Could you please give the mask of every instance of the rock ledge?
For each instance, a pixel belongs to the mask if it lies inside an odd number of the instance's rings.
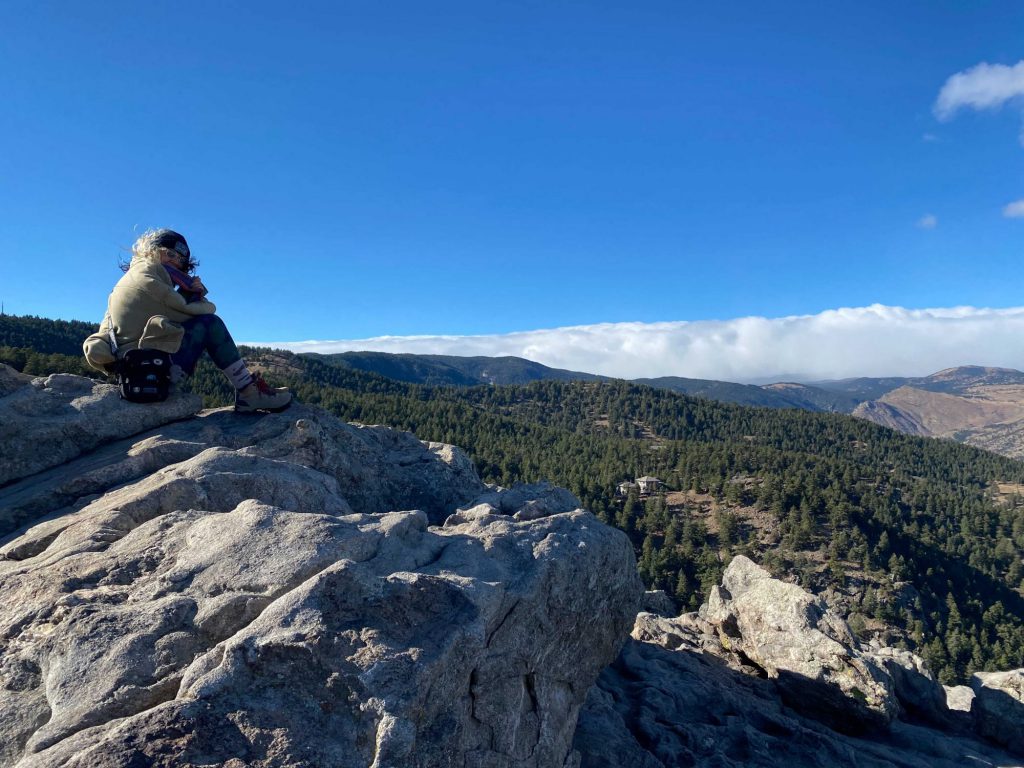
[[[184,401],[68,447],[55,470],[1,456],[0,518],[12,527],[36,517],[0,543],[0,766],[107,768],[137,766],[555,766],[579,764],[571,746],[578,712],[599,671],[615,658],[633,621],[642,592],[630,544],[623,534],[600,523],[565,492],[545,486],[504,490],[483,485],[463,452],[387,429],[344,424],[316,409],[297,406],[285,413],[247,420],[222,409],[187,418],[194,404]],[[50,435],[66,435],[78,400],[97,397],[94,384],[73,376],[21,385],[0,400],[0,412],[29,414],[6,433],[27,445],[36,423]],[[41,417],[32,400],[51,409]]]

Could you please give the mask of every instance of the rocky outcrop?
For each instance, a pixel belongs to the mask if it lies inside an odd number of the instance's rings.
[[[975,696],[972,707],[980,733],[1020,755],[1024,755],[1024,670],[1020,669],[1005,672],[977,673],[972,676],[971,683]]]
[[[571,748],[578,711],[601,668],[614,659],[634,619],[642,590],[628,539],[581,509],[564,491],[486,488],[457,447],[422,443],[407,433],[344,424],[317,410],[296,406],[282,414],[247,419],[217,410],[128,437],[123,432],[60,467],[0,487],[0,517],[44,516],[0,542],[0,766],[107,768],[135,766],[557,766],[577,764]],[[85,392],[86,384],[67,380],[46,386],[59,411]]]
[[[0,397],[5,397],[14,391],[30,384],[34,377],[19,372],[9,366],[4,364],[0,364]]]
[[[632,633],[617,660],[601,674],[581,713],[575,743],[583,768],[609,768],[625,765],[647,768],[763,766],[767,768],[856,766],[874,768],[951,768],[1019,765],[1021,761],[979,738],[967,713],[948,711],[943,691],[919,658],[905,651],[880,647],[861,648],[844,623],[824,603],[794,586],[773,579],[744,557],[736,557],[726,570],[718,593],[697,612],[670,618],[649,613],[638,614]],[[992,718],[1011,739],[1021,731],[1012,706]],[[975,682],[1003,692],[995,699],[1002,704],[1014,697],[1012,677]],[[860,692],[869,684],[881,693],[873,707]],[[850,722],[838,721],[845,710]]]
[[[674,602],[665,591],[660,590],[649,590],[644,593],[641,602],[641,610],[658,616],[669,617],[675,616],[678,612]]]
[[[546,482],[535,484],[524,484],[512,489],[498,488],[491,492],[481,495],[477,500],[477,504],[489,504],[498,512],[516,517],[521,520],[534,519],[548,515],[569,511],[580,507],[580,502],[567,490]]]
[[[891,678],[873,658],[859,652],[855,638],[843,619],[829,609],[823,599],[813,596],[798,586],[778,580],[744,556],[736,556],[724,572],[722,586],[712,588],[708,602],[700,612],[701,617],[715,627],[724,646],[749,660],[777,682],[784,699],[793,707],[809,712],[840,730],[872,729],[888,725],[898,711]]]
[[[866,655],[887,672],[892,679],[894,692],[905,712],[921,720],[947,728],[966,727],[970,723],[958,720],[948,703],[948,693],[939,683],[920,657],[906,650],[882,646],[873,642]]]
[[[31,521],[50,514],[55,520],[34,530],[35,538],[51,536],[70,520],[65,513],[77,509],[118,485],[148,477],[152,483],[170,482],[164,468],[182,463],[204,451],[221,448],[222,461],[231,463],[233,455],[287,460],[287,467],[303,466],[331,479],[336,492],[354,512],[417,508],[425,511],[432,523],[440,524],[453,509],[481,495],[497,493],[480,482],[469,458],[456,447],[420,441],[410,434],[381,427],[350,425],[322,417],[322,412],[297,407],[281,414],[246,420],[227,409],[203,412],[194,418],[174,421],[191,409],[191,396],[176,395],[162,405],[122,404],[129,410],[153,408],[145,420],[113,419],[106,425],[105,442],[85,455],[0,488],[0,537]],[[260,482],[263,474],[270,483],[286,465],[276,464],[226,469],[226,483],[238,479],[238,499],[246,497],[243,488]],[[201,503],[203,482],[178,477],[173,484],[180,494],[191,483],[192,495],[180,496],[178,503]],[[31,421],[23,421],[18,444],[31,447]],[[27,461],[5,447],[0,466]],[[36,448],[21,449],[35,465],[45,464],[43,456],[34,459]],[[58,418],[43,427],[59,431]],[[108,391],[100,396],[106,401],[113,387],[97,384]],[[288,472],[278,486],[291,486]],[[294,485],[294,493],[305,494],[301,483]],[[160,426],[138,432],[152,421]],[[185,398],[185,405],[173,405],[176,398]]]
[[[943,686],[946,696],[946,704],[951,711],[970,713],[975,695],[973,689],[969,686],[961,685],[956,686]]]

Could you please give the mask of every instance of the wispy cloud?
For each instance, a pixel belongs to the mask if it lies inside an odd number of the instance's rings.
[[[949,77],[940,90],[933,108],[936,117],[942,121],[950,120],[961,109],[985,110],[998,108],[1009,102],[1024,107],[1024,59],[1013,66],[983,62]],[[1024,126],[1019,140],[1024,146]]]
[[[671,375],[737,381],[759,381],[784,376],[809,380],[859,376],[924,375],[949,367],[968,364],[1024,368],[1024,307],[1000,309],[966,307],[918,309],[874,305],[860,308],[842,308],[811,315],[776,318],[750,317],[719,321],[640,323],[613,323],[477,336],[389,336],[356,340],[248,343],[305,352],[329,353],[356,350],[473,356],[519,356],[554,367],[627,378]]]
[[[934,106],[935,115],[941,120],[948,120],[964,107],[979,110],[997,108],[1010,101],[1024,97],[1024,59],[1013,66],[997,64],[993,65],[984,62],[949,77],[941,89]]]
[[[1009,218],[1024,218],[1024,198],[1010,203],[1003,208],[1003,216]]]
[[[921,217],[917,222],[917,227],[924,229],[933,229],[938,225],[938,220],[936,216],[932,214],[928,214]]]

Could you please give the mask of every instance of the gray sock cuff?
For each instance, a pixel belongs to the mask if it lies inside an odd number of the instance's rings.
[[[253,378],[246,365],[244,359],[240,359],[222,369],[225,374],[237,390],[243,389],[253,382]]]

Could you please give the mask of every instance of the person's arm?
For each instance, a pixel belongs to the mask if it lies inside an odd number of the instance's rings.
[[[148,295],[169,309],[184,314],[192,315],[215,314],[216,306],[210,301],[203,299],[197,301],[189,302],[168,283],[161,280],[152,274],[142,271],[136,278],[137,286]],[[158,269],[163,269],[161,265],[156,265]]]

